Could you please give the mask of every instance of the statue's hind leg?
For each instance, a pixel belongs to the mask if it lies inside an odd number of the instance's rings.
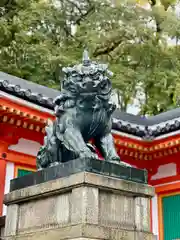
[[[95,139],[95,143],[98,148],[102,154],[106,161],[108,161],[118,163],[126,166],[130,166],[129,164],[122,162],[118,154],[117,154],[115,146],[113,137],[111,133],[107,133],[107,134],[99,138],[97,138]]]
[[[105,160],[110,161],[118,161],[119,163],[120,159],[120,158],[117,153],[115,147],[112,135],[113,134],[109,133],[105,135],[97,138],[95,140],[95,144],[102,154],[105,159]]]

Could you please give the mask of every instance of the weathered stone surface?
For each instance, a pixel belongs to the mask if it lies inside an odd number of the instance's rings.
[[[143,231],[143,230],[148,232],[149,230],[150,232],[150,220],[149,222],[150,214],[150,202],[148,198],[137,197],[136,199],[135,197],[135,203],[134,201],[135,207],[135,221],[136,227],[138,231]]]
[[[94,238],[83,238],[79,237],[81,238],[77,237],[79,238],[72,238],[68,240],[97,240],[97,237],[96,239]],[[14,240],[16,239],[13,237],[8,237],[7,240]],[[28,238],[19,237],[21,238],[17,237],[19,238],[15,238],[18,239],[26,240]],[[31,239],[32,239],[32,238],[31,237]]]
[[[44,231],[36,232],[29,234],[18,235],[13,237],[5,237],[5,240],[50,240],[48,239],[57,240],[100,240],[98,239],[107,240],[155,240],[153,235],[150,233],[139,232],[123,230],[98,227],[91,225],[92,226],[81,227],[79,224],[78,226],[74,226],[61,229],[52,229]]]
[[[135,226],[134,219],[134,210],[133,203],[134,205],[134,200],[131,195],[131,197],[117,194],[109,193],[104,191],[100,191],[100,196],[99,200],[100,204],[99,211],[100,216],[99,217],[100,221],[100,225],[104,226],[121,228],[125,229],[129,229],[133,230]]]
[[[4,237],[4,233],[5,229],[4,227],[0,227],[0,239]]]
[[[135,232],[135,239],[133,240],[156,240],[155,236],[153,234],[145,232]]]
[[[54,227],[60,226],[62,227],[67,225],[70,221],[70,195],[71,194],[67,193],[66,194],[62,194],[58,196],[51,197],[36,201],[32,201],[24,204],[20,204],[19,211],[18,232],[30,232],[35,230],[35,229],[39,230],[40,229],[48,229]]]
[[[5,225],[5,230],[4,235],[7,236],[12,236],[17,234],[17,230],[18,216],[19,218],[18,214],[19,206],[18,204],[13,204],[9,206],[8,205],[6,218]]]
[[[153,188],[150,186],[102,175],[91,173],[84,172],[72,175],[66,178],[62,178],[26,188],[14,191],[5,196],[5,203],[8,205],[7,218],[9,222],[6,227],[5,236],[5,240],[17,240],[34,240],[38,239],[43,240],[49,239],[58,240],[87,239],[91,240],[95,239],[112,240],[145,240],[143,239],[153,240],[150,230],[150,218],[149,209],[150,199],[154,192]]]
[[[85,172],[74,174],[68,177],[61,178],[40,184],[33,186],[17,190],[9,193],[5,195],[4,202],[7,205],[17,202],[29,200],[29,198],[34,199],[42,198],[42,196],[50,196],[55,194],[53,193],[60,193],[66,190],[67,191],[80,185],[90,185],[95,186],[99,189],[103,188],[104,189],[106,188],[115,191],[115,190],[120,192],[125,190],[127,193],[139,196],[145,196],[149,197],[154,195],[154,188],[145,184],[141,184],[125,180],[97,174]]]
[[[98,224],[99,216],[99,193],[98,188],[92,187],[79,187],[72,190],[72,196],[71,200],[72,204],[72,216],[71,220],[73,224],[74,222],[75,224],[80,223]]]
[[[9,236],[5,236],[5,240],[38,240],[57,240],[70,239],[77,238],[82,236],[82,225],[80,224],[75,226],[71,226],[60,228],[53,228],[44,230],[36,231],[29,233],[18,234],[14,237]]]
[[[118,191],[125,191],[128,193],[132,193],[133,195],[142,196],[154,196],[154,188],[146,184],[142,184],[135,182],[119,179],[114,178],[112,177],[95,174],[85,173],[84,177],[85,183],[92,184],[96,186],[101,189],[109,188],[113,190],[113,191],[117,190]]]

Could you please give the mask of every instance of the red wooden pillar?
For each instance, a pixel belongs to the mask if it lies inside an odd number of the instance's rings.
[[[6,172],[6,160],[2,158],[0,158],[0,216],[2,216],[3,212],[3,207],[4,191],[5,184]]]
[[[2,216],[3,212],[3,207],[4,191],[5,187],[6,171],[6,154],[8,147],[9,144],[6,142],[2,140],[0,142],[0,216]]]

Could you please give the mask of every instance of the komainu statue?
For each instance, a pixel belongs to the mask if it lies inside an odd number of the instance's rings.
[[[56,119],[54,122],[49,122],[46,128],[46,135],[44,141],[44,145],[40,149],[37,156],[37,168],[40,169],[46,168],[64,162],[79,158],[97,158],[97,156],[88,144],[89,140],[93,139],[95,145],[106,161],[120,162],[120,158],[116,152],[111,131],[112,125],[112,121],[111,117],[113,112],[115,109],[115,105],[110,102],[111,93],[112,87],[111,82],[107,75],[112,73],[107,69],[107,65],[103,64],[99,64],[95,62],[91,62],[88,56],[88,52],[85,50],[83,54],[83,59],[82,64],[76,65],[72,67],[63,68],[64,76],[62,84],[63,89],[58,97],[54,100]]]

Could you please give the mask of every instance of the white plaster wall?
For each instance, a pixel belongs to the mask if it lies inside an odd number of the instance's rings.
[[[159,228],[158,223],[158,199],[156,194],[152,199],[152,230],[154,235],[157,236],[157,239],[159,239],[158,236],[159,236],[159,231],[158,226]]]
[[[167,177],[174,176],[177,174],[177,168],[175,163],[171,163],[167,164],[159,166],[158,171],[156,174],[151,177],[151,180],[154,180],[163,178]]]
[[[22,153],[28,154],[33,156],[37,156],[37,154],[41,145],[40,144],[40,143],[33,141],[22,138],[21,137],[16,145],[10,145],[8,149],[11,150],[12,150]]]
[[[8,162],[7,163],[6,168],[6,172],[5,183],[4,194],[7,194],[9,192],[10,188],[10,179],[11,181],[14,177],[14,163]],[[6,215],[6,207],[7,206],[3,205],[3,215]]]

